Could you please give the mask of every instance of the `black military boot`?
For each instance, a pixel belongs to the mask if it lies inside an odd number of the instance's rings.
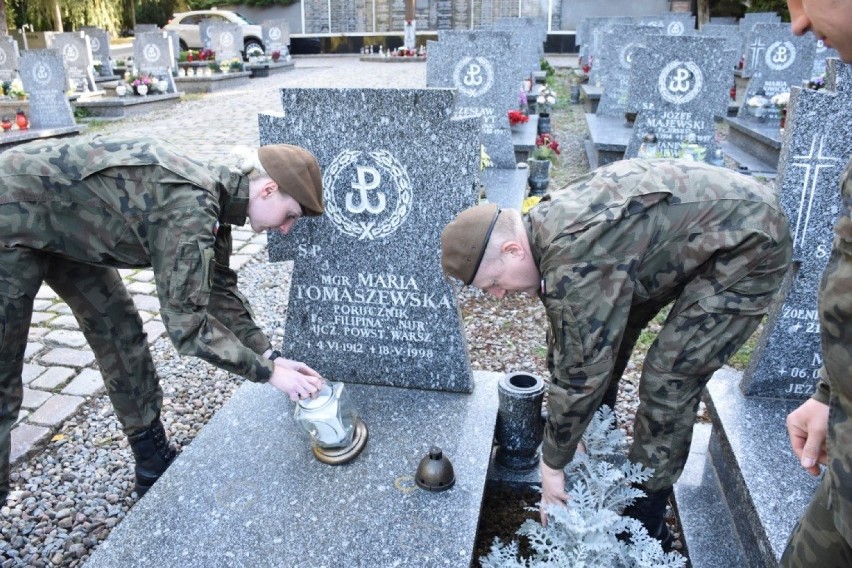
[[[660,541],[664,552],[670,552],[674,543],[674,539],[665,521],[665,516],[668,499],[673,492],[672,487],[657,491],[642,490],[646,492],[646,497],[637,499],[633,504],[625,509],[624,514],[641,522],[650,536]]]
[[[135,490],[140,497],[144,495],[165,471],[177,455],[175,448],[169,444],[164,428],[159,417],[146,429],[127,437],[132,449],[136,463],[135,470],[136,479]]]

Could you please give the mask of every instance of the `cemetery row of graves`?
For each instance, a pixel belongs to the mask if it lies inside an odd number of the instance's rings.
[[[262,25],[266,51],[253,47],[243,52],[243,32],[237,24],[206,22],[199,25],[206,48],[199,50],[181,50],[177,32],[160,30],[155,26],[141,26],[136,30],[132,58],[111,57],[109,33],[90,26],[74,32],[48,34],[47,49],[21,49],[14,37],[0,36],[0,113],[3,117],[1,144],[6,147],[44,137],[76,135],[84,130],[78,119],[114,120],[162,110],[178,103],[183,93],[206,93],[244,86],[254,77],[262,77],[292,69],[293,63],[288,53],[289,33],[287,21],[270,20]]]

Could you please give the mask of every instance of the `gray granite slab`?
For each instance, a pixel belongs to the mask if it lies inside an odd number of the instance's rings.
[[[293,404],[281,393],[268,385],[245,383],[203,429],[144,498],[140,500],[89,559],[87,568],[154,566],[184,568],[220,566],[321,567],[431,566],[470,566],[496,421],[498,373],[476,372],[474,393],[464,394],[350,384],[350,395],[369,428],[369,439],[362,454],[345,466],[328,466],[314,459],[307,440],[292,418]],[[432,444],[440,447],[453,464],[457,482],[451,489],[436,494],[422,490],[413,483],[417,466]]]
[[[19,50],[17,42],[14,38],[4,35],[0,35],[0,81],[11,81],[18,77],[19,59]]]
[[[747,101],[762,89],[768,99],[777,94],[789,92],[791,87],[799,85],[810,78],[814,63],[814,56],[816,48],[816,41],[813,35],[793,36],[789,24],[780,24],[760,23],[755,25],[750,33],[746,53],[746,67],[742,73],[750,78],[743,101]],[[746,117],[750,107],[744,103],[739,110],[739,117]]]
[[[692,35],[696,33],[695,28],[695,16],[688,12],[667,12],[640,17],[636,19],[637,25],[655,28],[661,35],[675,36]]]
[[[594,114],[585,114],[589,134],[589,138],[585,144],[586,153],[589,160],[590,168],[594,169],[601,166],[624,158],[625,153],[632,134],[632,128],[626,125],[624,118],[598,116]]]
[[[522,69],[525,75],[529,76],[532,72],[540,70],[540,63],[544,55],[544,44],[547,34],[547,21],[543,18],[521,17],[513,17],[509,18],[499,18],[492,26],[493,31],[506,31],[512,33],[513,41],[522,65]]]
[[[603,88],[599,105],[595,111],[602,116],[623,117],[627,110],[630,97],[630,72],[632,67],[633,57],[637,47],[642,46],[646,40],[646,36],[638,32],[637,27],[630,25],[614,25],[606,34],[595,64],[597,71],[597,80]]]
[[[592,65],[592,71],[596,74],[595,67],[595,63],[601,46],[598,41],[601,37],[598,33],[597,37],[595,32],[605,32],[615,25],[630,25],[634,23],[632,17],[624,16],[626,17],[600,17],[584,18],[581,22],[584,31],[583,38],[581,42],[580,55],[584,60]],[[591,75],[589,81],[595,80],[597,75]]]
[[[527,191],[527,182],[529,170],[525,168],[506,169],[489,167],[484,169],[480,175],[480,183],[484,186],[487,202],[495,203],[502,208],[509,208],[521,210]]]
[[[743,52],[744,37],[737,26],[710,23],[703,26],[700,31],[701,35],[707,37],[716,37],[723,38],[725,42],[725,50],[730,52],[731,59],[730,64],[731,69],[736,67]]]
[[[284,61],[289,56],[290,34],[289,22],[286,20],[276,19],[274,20],[266,20],[262,22],[263,41],[266,55],[270,55],[274,51],[279,51]]]
[[[514,168],[516,163],[507,112],[511,109],[517,108],[524,74],[509,32],[485,31],[440,31],[438,41],[427,41],[427,87],[456,89],[456,96],[453,114],[454,118],[479,118],[482,131],[482,144],[496,168]]]
[[[732,73],[722,45],[717,39],[697,36],[658,36],[648,40],[648,46],[635,48],[630,78],[631,107],[638,111],[625,157],[635,157],[646,133],[653,130],[658,141],[659,152],[662,157],[678,157],[682,144],[694,136],[696,143],[704,147],[709,157],[716,147],[714,115],[725,115]]]
[[[675,506],[691,568],[710,568],[746,566],[746,556],[742,549],[732,516],[709,454],[709,444],[712,428],[710,424],[696,423],[693,429],[693,437],[688,458],[682,474],[674,487]]]
[[[825,81],[826,83],[826,89],[834,91],[847,91],[852,90],[852,64],[843,63],[840,59],[832,58],[827,60]]]
[[[156,31],[143,33],[136,36],[134,43],[134,66],[140,73],[149,74],[168,83],[168,93],[176,93],[177,91],[172,71],[176,57],[172,39],[167,31]]]
[[[752,173],[763,172],[776,174],[782,145],[781,133],[778,123],[761,123],[753,120],[733,117],[724,117],[723,120],[729,127],[727,140],[721,145],[726,153],[741,165],[746,166]],[[733,149],[739,150],[742,155],[738,155]]]
[[[316,155],[323,172],[325,215],[300,221],[286,239],[277,233],[269,233],[270,261],[295,258],[282,353],[306,360],[325,377],[338,380],[465,392],[471,389],[469,361],[456,298],[440,267],[440,232],[462,210],[476,204],[479,194],[480,137],[476,119],[451,119],[454,93],[451,89],[283,89],[284,117],[260,115],[260,144],[289,143],[304,147]]]
[[[52,38],[52,49],[56,49],[62,56],[67,80],[78,92],[97,91],[93,73],[93,56],[89,38],[84,31],[75,32],[55,33]]]
[[[96,73],[96,81],[98,77],[110,77],[114,75],[110,53],[110,44],[109,31],[95,27],[84,26],[82,29],[89,38],[94,60],[100,63],[100,73]]]
[[[751,359],[743,387],[749,395],[801,400],[810,396],[814,390],[822,362],[819,335],[817,301],[820,277],[827,263],[834,236],[834,226],[840,212],[839,181],[852,149],[852,91],[816,91],[797,87],[792,90],[776,183],[784,209],[790,219],[793,242],[793,269],[787,285],[784,303],[773,310]]]
[[[29,105],[29,117],[32,129],[47,129],[72,127],[76,125],[71,107],[65,92],[66,80],[62,55],[57,50],[30,50],[22,53],[20,64],[20,74],[23,86],[28,95]]]
[[[233,23],[226,23],[216,22],[211,24],[206,28],[211,42],[211,48],[215,54],[216,61],[223,61],[237,58],[242,59],[241,53],[243,49],[243,31],[240,25]]]
[[[811,476],[801,468],[790,447],[785,424],[786,415],[798,406],[799,401],[760,399],[743,396],[739,388],[741,374],[727,366],[716,372],[707,387],[708,395],[707,405],[714,426],[710,442],[710,454],[747,557],[747,566],[776,566],[792,530],[807,506],[819,480]]]
[[[832,58],[836,59],[839,58],[839,53],[836,49],[827,47],[822,40],[816,40],[814,63],[811,73],[811,78],[817,78],[825,75],[826,71],[826,64],[827,60]]]

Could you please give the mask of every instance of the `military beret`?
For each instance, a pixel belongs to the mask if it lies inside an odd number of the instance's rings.
[[[310,216],[319,216],[324,212],[322,178],[317,160],[313,154],[301,147],[285,144],[261,146],[258,150],[258,157],[261,164],[272,180],[276,182],[280,190],[291,196],[301,205],[305,215]]]
[[[441,247],[442,251],[441,260],[443,270],[446,275],[459,279],[467,286],[473,281],[482,261],[489,240],[500,212],[497,204],[485,204],[470,208],[462,212],[451,222],[444,229],[441,236]]]

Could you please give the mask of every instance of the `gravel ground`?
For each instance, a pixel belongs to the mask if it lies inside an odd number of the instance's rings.
[[[13,491],[6,505],[0,508],[2,541],[0,545],[0,568],[14,567],[80,566],[134,505],[132,455],[108,399],[105,395],[90,400],[75,417],[69,419],[42,451],[12,469]],[[460,299],[473,368],[500,372],[525,370],[546,377],[545,354],[545,313],[537,299],[513,298],[499,302],[475,290],[466,290]],[[180,357],[165,337],[151,345],[165,395],[162,418],[170,438],[179,448],[187,445],[242,381],[199,360]],[[279,343],[282,339],[287,295],[276,287],[289,285],[291,264],[267,265],[264,251],[240,272],[241,287],[255,308],[259,325]],[[554,133],[564,149],[550,189],[589,171],[581,142],[586,130],[581,107],[561,103],[552,116]],[[642,353],[638,353],[624,377],[617,412],[622,425],[632,423]],[[509,536],[518,527],[507,527]],[[563,87],[561,101],[568,101]]]

